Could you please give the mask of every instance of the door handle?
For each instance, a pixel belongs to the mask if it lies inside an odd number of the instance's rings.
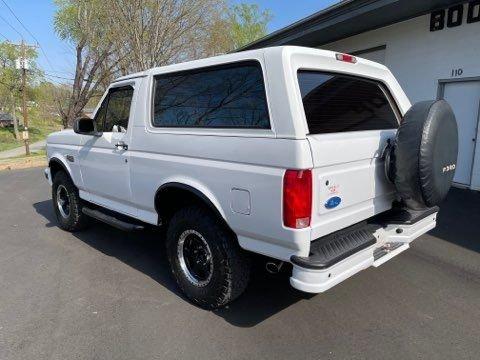
[[[125,142],[121,141],[118,141],[115,145],[116,148],[119,149],[124,150],[128,150],[128,146]]]

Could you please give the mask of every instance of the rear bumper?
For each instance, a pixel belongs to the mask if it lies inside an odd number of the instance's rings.
[[[309,258],[300,259],[292,257],[293,270],[290,282],[293,287],[304,292],[315,293],[323,292],[360,271],[371,266],[377,267],[409,248],[409,243],[435,227],[438,208],[434,208],[423,212],[418,212],[409,218],[403,218],[391,212],[368,221],[371,232],[376,241],[367,243],[367,246],[361,246],[355,253],[343,258],[327,267],[314,265],[319,262]]]

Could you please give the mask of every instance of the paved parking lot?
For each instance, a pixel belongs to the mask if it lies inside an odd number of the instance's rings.
[[[169,271],[160,236],[154,233],[126,234],[101,224],[79,234],[70,234],[56,227],[50,200],[50,190],[43,177],[42,169],[0,172],[0,359],[228,359],[232,358],[301,359],[420,359],[478,359],[480,352],[480,193],[454,189],[442,209],[437,229],[417,240],[411,249],[377,269],[371,268],[349,279],[326,293],[313,296],[305,295],[290,288],[287,274],[271,277],[259,267],[246,294],[227,308],[213,312],[202,310],[188,303],[178,292]]]

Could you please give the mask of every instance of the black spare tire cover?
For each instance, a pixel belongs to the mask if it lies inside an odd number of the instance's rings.
[[[458,134],[457,125],[454,114],[449,104],[444,100],[425,101],[414,104],[405,115],[396,135],[395,154],[395,174],[394,183],[399,194],[407,206],[413,209],[437,206],[446,196],[453,180],[457,160],[458,144]]]

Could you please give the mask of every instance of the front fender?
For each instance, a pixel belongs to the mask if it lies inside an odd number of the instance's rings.
[[[73,162],[67,161],[66,157],[67,155],[60,152],[53,152],[49,159],[48,165],[51,170],[54,163],[62,168],[69,175],[76,187],[80,189],[83,188],[83,184],[81,176],[78,161],[79,160],[74,158]],[[53,173],[52,175],[52,182],[53,180]]]

